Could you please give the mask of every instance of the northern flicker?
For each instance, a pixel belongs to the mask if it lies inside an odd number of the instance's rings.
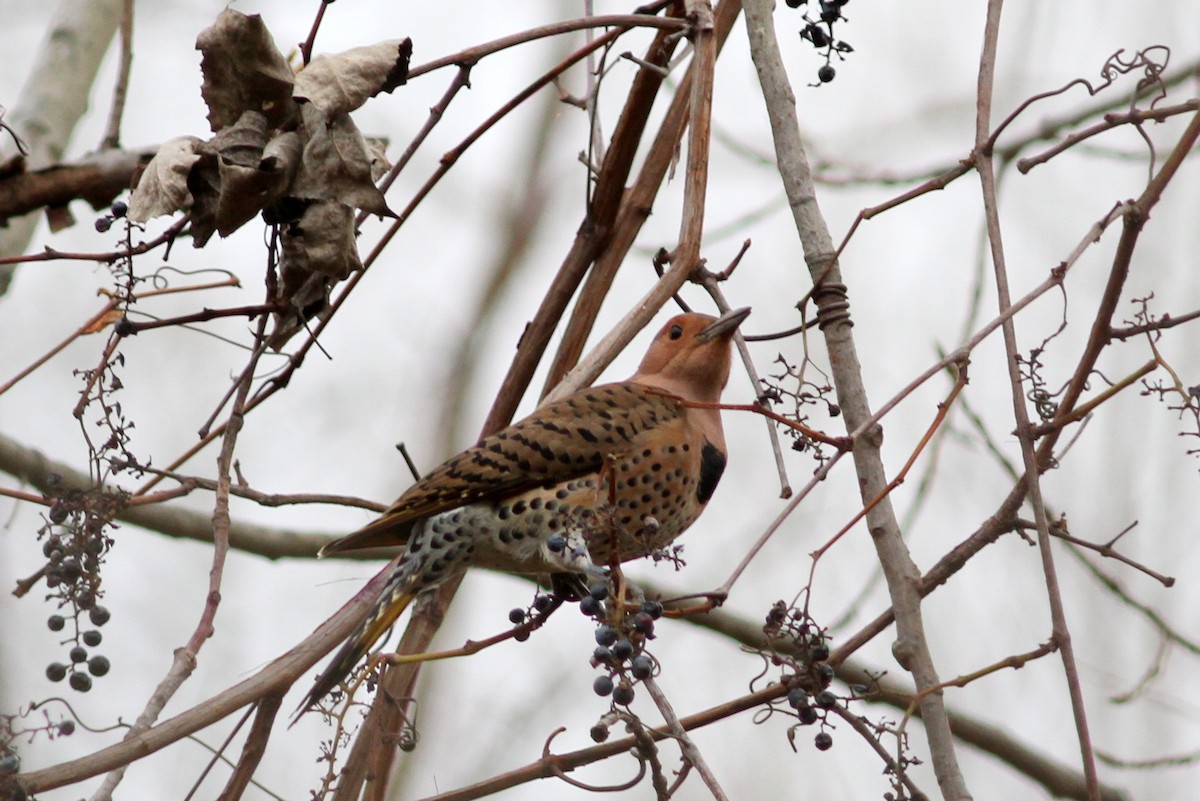
[[[719,410],[691,405],[718,403],[731,369],[731,339],[750,310],[745,307],[717,317],[692,313],[672,317],[657,334],[637,371],[626,381],[584,388],[479,441],[414,483],[377,521],[322,548],[321,555],[354,549],[406,544],[406,550],[366,620],[319,677],[300,710],[308,709],[337,685],[367,653],[417,595],[472,566],[525,574],[583,573],[598,576],[605,565],[646,556],[669,545],[698,518],[713,493],[726,465],[726,449]]]

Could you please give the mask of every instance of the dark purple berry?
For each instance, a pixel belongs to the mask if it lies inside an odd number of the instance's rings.
[[[49,559],[52,552],[59,549],[61,542],[58,537],[49,537],[43,544],[42,552],[45,557]],[[53,506],[51,509],[51,514],[53,514]]]
[[[809,655],[811,660],[815,662],[822,662],[828,659],[830,655],[830,650],[827,644],[822,643],[811,647]]]
[[[645,654],[641,654],[633,658],[630,669],[632,676],[640,681],[648,678],[652,675],[653,669],[653,660]]]
[[[580,601],[579,606],[581,613],[590,616],[595,616],[601,613],[602,610],[601,603],[593,597],[589,595],[583,597]]]
[[[609,593],[608,586],[602,582],[597,582],[589,587],[589,595],[598,601],[603,601],[608,597]]]
[[[818,750],[825,751],[832,747],[833,741],[831,735],[827,732],[822,731],[817,734],[814,739],[814,744]]]
[[[819,716],[817,712],[813,707],[805,705],[800,707],[797,711],[801,723],[805,725],[810,725],[816,722]]]
[[[627,684],[623,683],[617,687],[613,693],[613,698],[616,703],[622,705],[628,705],[634,700],[635,694],[633,688]]]
[[[47,624],[48,628],[52,631],[61,631],[65,626],[65,618],[61,615],[55,614],[48,617]]]
[[[552,600],[551,596],[547,595],[536,595],[533,601],[533,608],[538,612],[543,612],[550,607]]]
[[[827,64],[818,69],[818,80],[822,83],[829,83],[836,77],[836,70],[831,65]]]
[[[641,605],[640,612],[647,614],[653,619],[657,620],[663,615],[663,605],[658,602],[647,601]]]
[[[618,638],[618,634],[615,628],[608,624],[604,624],[596,628],[595,635],[595,641],[602,646],[611,646]]]
[[[88,657],[88,653],[86,649],[81,646],[74,646],[69,652],[69,658],[74,663],[80,663],[86,661]]]
[[[96,219],[94,225],[97,232],[103,233],[108,231],[111,227],[114,221],[112,217],[107,214]]]
[[[824,690],[816,694],[814,699],[817,706],[826,709],[836,706],[838,698],[835,694],[827,690]]]
[[[0,759],[0,776],[10,775],[19,772],[21,763],[18,757],[14,754],[8,754]]]
[[[110,619],[111,615],[107,608],[102,606],[94,606],[89,612],[89,619],[93,625],[102,626]]]
[[[633,655],[634,649],[632,644],[629,640],[621,639],[614,644],[612,648],[613,654],[618,660],[623,661]]]
[[[791,8],[797,8],[804,4],[808,0],[785,0],[787,6]]]
[[[126,337],[136,334],[137,330],[133,322],[127,317],[123,317],[114,324],[114,333],[120,337]]]
[[[89,590],[82,590],[76,596],[75,601],[78,608],[85,611],[92,609],[95,605],[96,599],[94,593]]]
[[[125,216],[128,211],[128,205],[122,201],[117,201],[112,204],[110,211],[115,218],[120,218]]]
[[[609,664],[614,661],[611,649],[602,645],[597,645],[593,652],[593,659],[599,664]]]
[[[78,560],[74,557],[68,557],[61,562],[62,575],[62,579],[68,583],[73,583],[81,576],[82,570]]]
[[[614,689],[614,684],[610,676],[604,675],[596,678],[593,683],[593,689],[596,694],[602,697],[610,695]]]
[[[46,675],[49,680],[53,682],[58,682],[63,680],[67,674],[67,667],[61,663],[55,662],[47,666],[46,671]]]
[[[508,617],[509,621],[514,624],[520,624],[524,622],[526,617],[525,610],[518,608],[514,608],[509,611]]]
[[[835,674],[833,667],[827,664],[822,663],[817,666],[816,671],[819,678],[821,679],[823,686],[827,686],[828,684],[833,678]]]
[[[787,703],[795,709],[799,709],[803,706],[807,705],[807,693],[802,688],[795,688],[790,690],[787,696]]]
[[[95,656],[88,660],[88,670],[91,675],[98,677],[106,675],[109,671],[111,666],[108,658],[101,656]]]
[[[92,686],[92,681],[90,676],[82,672],[75,672],[70,675],[69,683],[72,688],[79,692],[88,692]]]
[[[58,724],[58,733],[63,736],[69,736],[75,732],[75,722],[71,720],[64,720]]]
[[[633,619],[633,625],[634,629],[648,636],[652,636],[654,629],[654,620],[648,613],[638,612]]]
[[[527,641],[530,637],[530,631],[522,629],[514,632],[513,635],[513,639],[518,642],[523,642]]]

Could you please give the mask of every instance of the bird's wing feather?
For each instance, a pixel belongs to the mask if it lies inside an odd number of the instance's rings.
[[[639,435],[685,416],[686,408],[681,398],[656,389],[630,383],[616,383],[583,389],[561,400],[541,408],[520,421],[484,439],[447,461],[414,484],[378,519],[357,532],[327,545],[323,553],[399,544],[407,537],[414,521],[472,503],[500,500],[533,488],[571,480],[598,472],[608,457],[622,455]]]

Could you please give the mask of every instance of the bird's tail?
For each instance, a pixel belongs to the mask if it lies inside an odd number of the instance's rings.
[[[375,606],[359,628],[342,646],[334,658],[320,675],[295,714],[295,719],[312,708],[324,697],[339,685],[393,624],[418,594],[418,576],[408,571],[400,571],[384,590]]]

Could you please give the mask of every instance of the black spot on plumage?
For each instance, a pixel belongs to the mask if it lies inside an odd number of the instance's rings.
[[[598,440],[596,436],[587,428],[580,427],[576,429],[576,433],[585,441],[589,443],[596,443]]]
[[[697,498],[700,503],[706,503],[711,498],[724,471],[727,461],[727,456],[709,442],[705,441],[701,454],[700,476],[697,488]]]

